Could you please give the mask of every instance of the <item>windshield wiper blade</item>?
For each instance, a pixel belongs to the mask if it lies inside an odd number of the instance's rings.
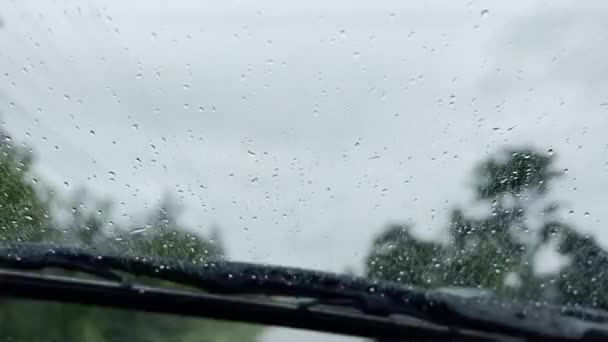
[[[361,279],[351,279],[328,273],[284,267],[224,261],[219,260],[196,264],[178,260],[153,257],[134,257],[98,254],[93,250],[33,243],[19,243],[0,249],[0,266],[24,270],[39,270],[49,268],[58,268],[82,272],[128,285],[130,279],[116,272],[123,272],[135,277],[140,276],[159,279],[198,288],[210,293],[233,294],[257,294],[277,296],[312,298],[320,300],[349,299],[357,302],[358,308],[368,313],[388,315],[391,311],[383,310],[385,300],[373,294],[378,286]],[[411,299],[427,302],[422,292],[411,291]]]
[[[407,337],[407,340],[424,341],[446,340],[455,341],[487,341],[504,340],[503,336],[481,332],[451,329],[447,327],[414,320],[402,320],[398,321],[385,317],[379,317],[353,312],[347,312],[321,308],[302,310],[300,305],[240,297],[144,286],[132,284],[127,287],[115,282],[10,271],[0,269],[0,294],[37,300],[56,301],[130,310],[170,314],[297,328],[364,337],[397,340]]]
[[[175,260],[97,254],[94,250],[64,247],[32,243],[18,243],[0,249],[0,267],[24,270],[42,269],[56,267],[85,272],[117,283],[124,289],[132,288],[130,280],[116,272],[123,272],[133,276],[151,277],[197,288],[214,295],[248,295],[253,294],[313,299],[314,301],[299,307],[304,312],[319,304],[325,306],[342,306],[357,310],[370,319],[392,319],[396,317],[408,317],[455,329],[464,329],[480,332],[500,334],[534,340],[550,339],[561,340],[591,340],[608,338],[608,329],[602,319],[608,317],[604,312],[596,312],[592,322],[583,321],[571,315],[563,314],[561,308],[547,305],[538,307],[513,303],[506,303],[493,299],[467,299],[439,292],[405,288],[397,284],[385,282],[374,282],[364,278],[341,276],[329,273],[284,267],[223,261],[196,264]]]

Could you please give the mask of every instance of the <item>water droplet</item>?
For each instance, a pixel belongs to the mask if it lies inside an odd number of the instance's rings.
[[[131,126],[134,131],[138,131],[139,126],[138,124],[134,124]]]
[[[483,19],[486,19],[489,15],[489,10],[485,9],[480,12],[480,13]]]
[[[139,227],[137,228],[136,228],[130,231],[129,234],[133,235],[138,234],[145,232],[147,228],[145,227]]]
[[[354,52],[352,56],[354,57],[352,58],[356,58],[355,59],[360,57],[360,52]]]
[[[189,90],[190,89],[190,85],[186,84],[183,84],[183,89],[185,90]]]

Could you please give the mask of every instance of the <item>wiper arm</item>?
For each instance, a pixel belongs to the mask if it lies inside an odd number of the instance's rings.
[[[130,257],[101,254],[97,255],[88,250],[34,243],[20,243],[0,249],[0,267],[28,270],[38,270],[50,268],[57,268],[81,272],[129,285],[130,279],[116,272],[124,272],[132,276],[143,276],[172,282],[201,289],[207,292],[223,294],[257,294],[279,296],[310,298],[321,300],[349,299],[359,304],[358,308],[370,314],[387,315],[392,312],[385,309],[386,300],[374,294],[378,286],[362,279],[351,279],[327,273],[293,268],[254,264],[223,261],[214,261],[197,264],[171,259],[152,257]],[[410,296],[413,301],[415,294],[418,300],[426,303],[423,293],[412,291]]]
[[[181,261],[155,258],[133,258],[110,255],[96,255],[82,249],[27,243],[22,243],[0,248],[0,267],[24,270],[56,267],[89,273],[116,282],[126,291],[133,286],[127,279],[116,272],[121,271],[133,276],[152,277],[198,288],[215,295],[246,294],[308,298],[316,300],[298,308],[308,312],[318,304],[325,306],[344,306],[357,310],[369,319],[387,319],[398,325],[403,322],[394,322],[395,317],[408,317],[455,329],[466,329],[483,333],[494,333],[524,338],[530,340],[538,339],[573,340],[608,338],[608,328],[596,319],[593,323],[585,322],[567,315],[562,315],[560,308],[548,306],[533,307],[512,303],[505,304],[496,300],[465,299],[448,294],[416,289],[407,289],[392,283],[376,283],[364,278],[341,276],[329,273],[282,267],[222,261],[196,264]],[[600,312],[597,317],[608,317]]]

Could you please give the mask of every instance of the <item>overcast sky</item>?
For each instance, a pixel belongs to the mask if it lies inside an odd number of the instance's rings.
[[[37,155],[36,173],[63,192],[84,185],[99,196],[113,199],[118,220],[136,219],[146,207],[153,207],[167,190],[183,198],[183,223],[204,234],[215,224],[220,226],[228,253],[234,259],[340,271],[350,265],[360,270],[371,239],[389,222],[412,222],[421,235],[438,236],[446,223],[446,213],[455,205],[469,205],[473,199],[468,188],[474,163],[506,145],[533,145],[542,151],[555,150],[558,167],[569,170],[551,196],[564,201],[567,218],[608,246],[607,211],[602,212],[608,186],[608,122],[607,1],[437,1],[415,2],[393,1],[117,1],[13,1],[7,1],[0,11],[0,116],[13,138],[32,147]]]

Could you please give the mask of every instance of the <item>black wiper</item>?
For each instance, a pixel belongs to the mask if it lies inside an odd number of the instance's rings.
[[[0,268],[19,270],[40,270],[54,267],[87,273],[108,280],[101,281],[33,274],[11,271],[0,271],[0,294],[47,300],[60,300],[133,309],[269,324],[370,337],[401,339],[456,338],[488,340],[510,337],[532,340],[604,340],[608,338],[608,314],[602,311],[570,310],[548,305],[536,306],[502,302],[492,298],[468,299],[440,292],[405,288],[397,284],[383,282],[377,283],[364,278],[343,276],[328,273],[292,268],[223,261],[196,264],[175,260],[97,254],[91,250],[30,243],[21,243],[0,248]],[[138,276],[155,278],[200,289],[205,292],[141,286],[133,278]],[[309,300],[302,302],[289,302],[247,297],[241,295],[277,296]]]

